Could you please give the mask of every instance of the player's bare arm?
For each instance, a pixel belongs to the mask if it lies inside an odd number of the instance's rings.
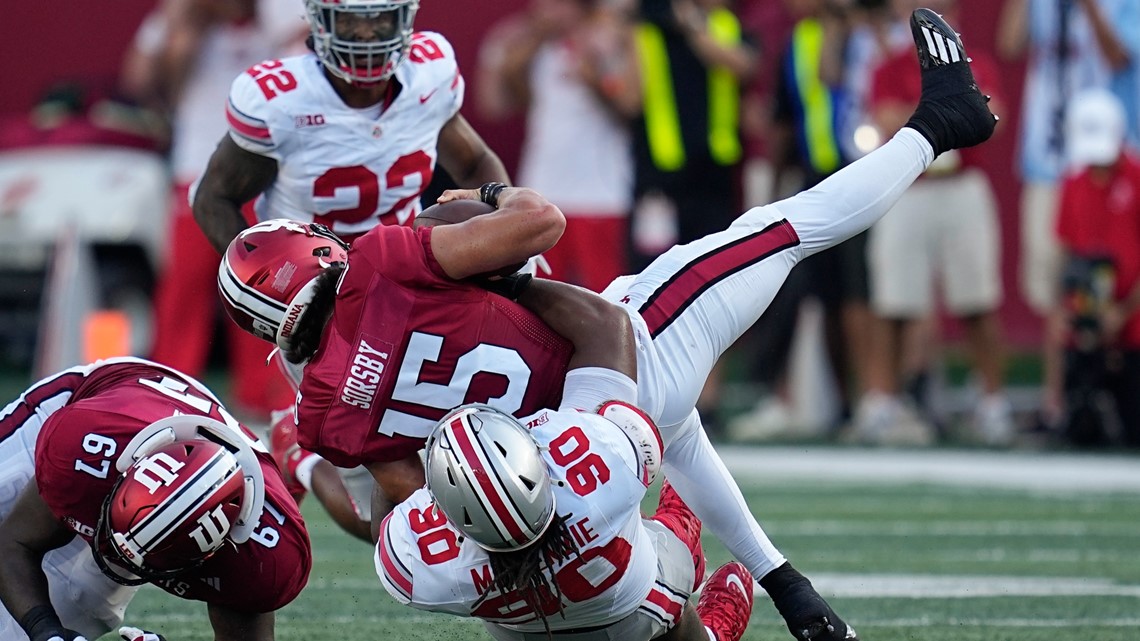
[[[488,147],[486,143],[471,126],[462,115],[457,113],[441,129],[437,142],[438,162],[458,185],[465,187],[476,187],[488,182],[500,182],[510,185],[510,179],[502,162],[495,152]]]
[[[346,532],[359,539],[371,543],[372,541],[369,522],[361,519],[334,465],[322,460],[314,466],[312,474],[312,491],[334,522]]]
[[[438,263],[449,277],[459,280],[475,275],[493,272],[508,266],[518,264],[553,247],[564,231],[566,222],[562,211],[536,192],[525,188],[506,188],[498,195],[497,211],[454,224],[435,227],[432,232],[431,249]],[[460,199],[479,200],[478,189],[448,190],[439,198],[440,202]]]
[[[380,497],[374,497],[372,515],[374,533],[379,521],[385,516],[392,506],[403,501],[424,485],[425,477],[423,465],[418,453],[413,453],[405,458],[396,461],[368,463],[367,466],[378,486]],[[385,510],[383,500],[378,503],[377,498],[384,499],[390,503]],[[377,507],[382,508],[378,512]]]
[[[274,613],[248,613],[220,607],[209,604],[208,611],[210,620],[213,628],[215,641],[274,641]]]
[[[212,156],[197,188],[192,206],[195,219],[211,243],[220,254],[224,253],[230,241],[248,226],[241,212],[242,206],[267,189],[276,178],[278,169],[277,162],[271,158],[244,150],[231,140],[228,135],[223,137]]]
[[[545,279],[535,279],[519,297],[518,302],[536,314],[556,332],[572,343],[576,349],[567,368],[595,367],[615,370],[636,381],[637,364],[633,331],[628,316],[624,310],[592,292],[577,286]]]
[[[19,621],[34,608],[45,606],[51,608],[47,579],[42,568],[43,557],[48,551],[64,546],[76,535],[57,519],[40,496],[34,477],[26,486],[12,511],[0,526],[0,599],[13,618]]]

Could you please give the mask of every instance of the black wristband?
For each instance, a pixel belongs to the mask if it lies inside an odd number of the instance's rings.
[[[36,641],[44,632],[61,630],[63,626],[54,608],[49,605],[40,605],[32,608],[20,618],[19,623],[31,640]]]
[[[779,598],[787,589],[793,585],[808,581],[801,573],[791,566],[790,562],[785,561],[785,563],[770,572],[758,581],[762,588],[775,600]]]
[[[498,209],[498,202],[501,192],[507,188],[506,184],[499,182],[489,182],[482,185],[479,190],[479,196],[481,201]]]

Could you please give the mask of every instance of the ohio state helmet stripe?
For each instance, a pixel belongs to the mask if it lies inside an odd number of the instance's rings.
[[[231,477],[241,473],[235,463],[225,460],[229,453],[219,448],[185,483],[153,509],[142,519],[125,533],[126,538],[133,541],[145,554],[152,547],[162,542],[169,533],[187,520],[189,516],[206,504],[221,486]]]
[[[640,311],[654,339],[663,331],[703,293],[726,278],[748,267],[782,251],[799,245],[800,241],[795,231],[787,220],[780,220],[769,225],[764,229],[745,236],[731,243],[714,249],[698,257],[679,269],[651,295],[641,307]]]
[[[465,471],[472,486],[483,499],[482,504],[490,509],[487,513],[501,534],[506,534],[509,539],[519,542],[527,542],[534,533],[517,512],[507,506],[506,491],[496,485],[492,478],[498,479],[491,468],[484,459],[485,455],[480,448],[475,447],[473,434],[461,415],[452,421],[449,427],[454,441],[462,454]]]

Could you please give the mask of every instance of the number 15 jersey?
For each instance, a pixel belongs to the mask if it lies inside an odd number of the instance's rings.
[[[261,62],[234,79],[226,107],[230,138],[245,150],[272,158],[278,162],[277,178],[254,205],[259,219],[282,218],[325,224],[338,234],[352,237],[380,224],[402,224],[411,220],[420,209],[419,196],[429,183],[437,160],[436,148],[440,131],[461,108],[465,87],[450,43],[439,33],[419,32],[413,35],[407,59],[398,66],[390,87],[400,92],[383,108],[353,109],[344,104],[325,74],[323,65],[314,54]]]
[[[521,305],[467,283],[448,278],[431,253],[431,228],[412,229],[407,227],[380,225],[354,241],[349,252],[348,267],[338,287],[335,307],[313,359],[305,365],[296,412],[299,445],[342,467],[400,460],[419,450],[433,427],[450,409],[466,403],[483,402],[520,417],[557,405],[561,398],[564,375],[573,347]]]

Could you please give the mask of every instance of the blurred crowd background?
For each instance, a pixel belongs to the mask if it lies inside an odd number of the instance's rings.
[[[1130,154],[1140,140],[1140,0],[932,0],[919,4],[950,14],[974,59],[975,76],[1002,120],[995,139],[967,153],[945,155],[875,229],[800,265],[760,324],[729,353],[703,395],[700,406],[715,437],[733,441],[832,440],[873,445],[971,444],[980,446],[1133,448],[1140,444],[1140,169]],[[667,247],[723,228],[740,212],[810,187],[888,139],[906,120],[918,99],[919,81],[907,19],[913,0],[505,0],[461,4],[422,0],[415,27],[443,33],[453,45],[468,88],[462,112],[505,162],[516,184],[536,188],[561,207],[570,220],[566,236],[548,257],[556,276],[599,291],[616,275],[638,269]],[[260,60],[305,51],[302,0],[124,0],[94,5],[67,0],[47,6],[21,2],[6,8],[0,105],[0,365],[21,390],[27,379],[93,358],[125,354],[155,357],[195,376],[219,372],[234,404],[248,419],[262,422],[288,392],[265,385],[242,352],[212,307],[209,277],[199,298],[163,295],[173,274],[188,274],[186,192],[226,129],[224,102],[232,78]],[[448,182],[439,171],[427,202]]]

